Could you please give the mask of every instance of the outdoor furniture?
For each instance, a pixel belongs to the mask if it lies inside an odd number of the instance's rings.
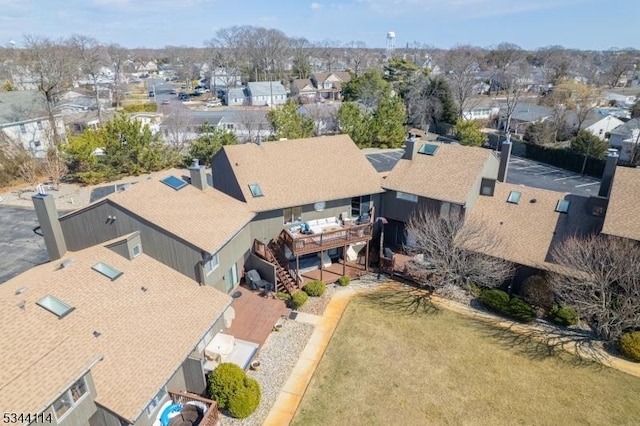
[[[273,291],[273,285],[272,283],[261,278],[261,277],[257,270],[253,269],[246,273],[246,278],[249,285],[252,290],[256,290]]]

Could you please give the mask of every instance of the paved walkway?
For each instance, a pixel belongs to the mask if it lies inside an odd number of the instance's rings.
[[[374,291],[382,289],[407,290],[406,286],[395,281],[389,281],[375,289],[367,288],[349,287],[334,294],[321,317],[305,314],[300,320],[311,323],[316,323],[316,327],[292,372],[279,394],[264,424],[266,426],[278,426],[290,424],[298,408],[304,394],[347,305],[353,297],[367,291]],[[500,319],[493,315],[476,310],[464,304],[431,295],[431,302],[437,307],[489,323],[494,326],[529,337],[579,356],[583,359],[592,360],[635,376],[640,377],[640,364],[630,362],[610,355],[597,343],[582,343],[577,337],[582,335],[570,330],[565,331],[551,326],[522,324]]]

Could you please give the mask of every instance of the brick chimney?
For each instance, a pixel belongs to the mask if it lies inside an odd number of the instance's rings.
[[[617,149],[610,148],[606,157],[606,161],[604,170],[598,195],[601,197],[609,197],[612,185],[619,156]]]
[[[40,227],[44,238],[45,244],[50,260],[55,260],[59,259],[66,253],[67,249],[66,244],[59,220],[54,198],[51,194],[46,194],[43,192],[32,196],[32,199]]]
[[[191,184],[201,190],[205,190],[208,185],[206,173],[204,166],[199,164],[199,159],[193,159],[192,164],[189,168],[190,174]]]

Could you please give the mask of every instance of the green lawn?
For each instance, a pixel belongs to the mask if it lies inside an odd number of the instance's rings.
[[[596,364],[582,361],[561,351],[554,355],[543,345],[531,343],[515,336],[511,332],[446,311],[436,311],[424,303],[418,303],[406,293],[388,292],[354,299],[349,305],[306,392],[293,423],[298,425],[404,425],[455,424],[510,425],[514,424],[601,425],[640,424],[640,379]]]

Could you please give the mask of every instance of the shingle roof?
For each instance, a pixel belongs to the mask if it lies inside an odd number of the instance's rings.
[[[617,167],[614,178],[606,215],[602,232],[611,235],[628,238],[640,241],[640,169],[624,167]]]
[[[634,118],[612,130],[610,133],[614,135],[620,135],[624,137],[628,137],[632,135],[632,130],[635,128],[640,128],[640,118]]]
[[[78,252],[70,252],[58,262],[51,262],[38,266],[0,285],[0,316],[2,320],[0,356],[0,405],[5,411],[38,412],[70,384],[98,357],[103,359],[90,369],[97,391],[97,402],[126,419],[134,420],[176,370],[230,303],[230,297],[212,287],[200,285],[143,253],[131,261],[119,255],[101,244]],[[76,308],[61,320],[35,304],[48,293]],[[105,262],[123,273],[115,282],[90,268],[99,261]],[[74,261],[69,267],[60,268],[58,263],[70,258]],[[16,289],[27,287],[24,293],[15,296]],[[24,310],[15,305],[20,301],[25,301]],[[102,334],[97,338],[92,334],[95,330]]]
[[[492,158],[496,161],[494,152],[483,148],[459,146],[434,142],[428,142],[439,147],[435,155],[427,155],[416,153],[413,160],[400,159],[384,181],[383,186],[386,189],[404,192],[428,198],[464,204],[469,196],[471,190],[481,176],[486,164]],[[416,143],[418,150],[423,142],[419,140]]]
[[[364,155],[347,135],[338,135],[303,139],[266,142],[259,146],[255,144],[233,145],[225,146],[222,150],[234,175],[227,178],[236,180],[249,207],[257,212],[286,207],[303,205],[321,201],[326,201],[382,192],[376,172]],[[259,183],[264,196],[253,198],[249,189],[250,183]]]
[[[467,214],[467,220],[483,222],[483,229],[498,237],[500,243],[486,252],[488,254],[520,264],[543,269],[558,269],[550,260],[551,248],[571,235],[584,235],[599,231],[603,220],[588,214],[588,198],[552,191],[505,183],[497,182],[493,196],[479,196],[472,209]],[[555,211],[558,200],[570,200],[568,213],[564,214]],[[522,194],[518,204],[508,203],[507,199],[511,191],[517,191]]]
[[[312,83],[310,79],[306,78],[307,79],[295,79],[292,81],[292,85],[299,91],[297,92],[303,91],[305,88],[307,91],[311,91],[315,92],[315,88]]]
[[[109,201],[147,220],[159,227],[208,252],[215,252],[248,223],[250,222],[254,215],[245,204],[211,187],[203,191],[190,184],[177,191],[159,181],[169,175],[189,177],[189,170],[168,170],[159,177],[140,182],[125,191],[109,196]]]
[[[0,92],[0,126],[6,124],[30,120],[47,116],[45,99],[41,93],[36,91],[11,91],[9,92]]]
[[[247,83],[247,87],[249,92],[252,97],[260,96],[281,95],[286,95],[287,92],[283,85],[278,81],[273,81],[269,82],[251,82]]]
[[[524,122],[535,122],[543,119],[543,118],[551,116],[554,112],[549,108],[545,106],[530,104],[524,104],[517,104],[512,114],[512,119],[517,120]]]

